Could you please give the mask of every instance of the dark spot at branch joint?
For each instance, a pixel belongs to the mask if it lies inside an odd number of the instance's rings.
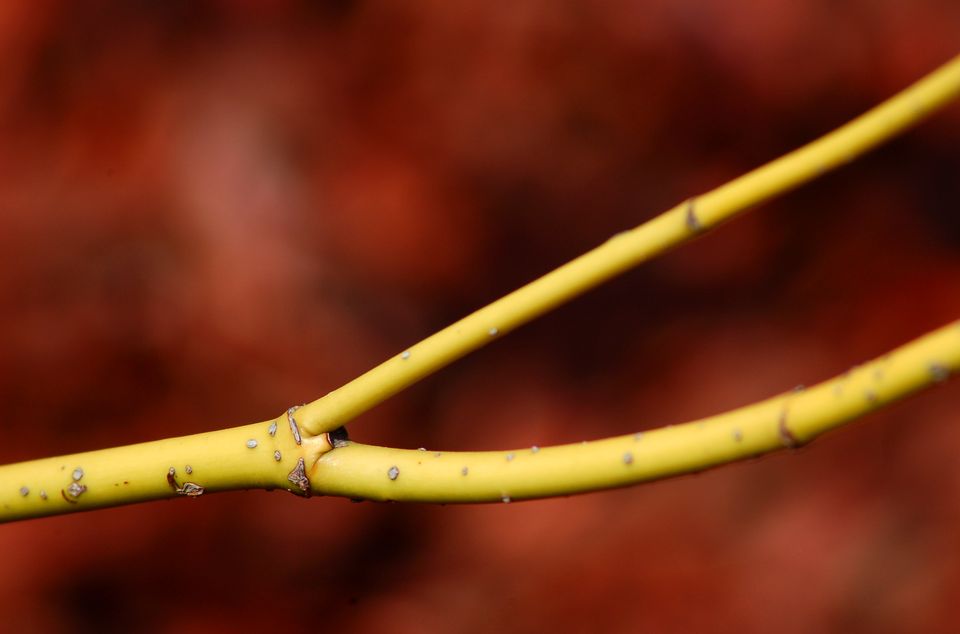
[[[800,446],[800,442],[787,425],[787,410],[785,407],[781,412],[778,422],[778,432],[780,439],[782,445],[787,448],[794,449]]]
[[[696,214],[696,198],[691,198],[687,201],[685,221],[687,228],[693,233],[698,233],[702,232],[704,228]]]
[[[294,484],[301,492],[297,494],[305,497],[310,497],[310,482],[306,475],[304,458],[299,458],[296,466],[288,475],[288,480]]]
[[[349,438],[347,429],[342,426],[332,431],[327,433],[327,438],[330,445],[334,448],[341,448],[349,445]]]

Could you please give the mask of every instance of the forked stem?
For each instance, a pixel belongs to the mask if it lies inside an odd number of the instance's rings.
[[[855,158],[910,127],[960,95],[960,55],[909,88],[832,133],[704,195],[692,198],[633,230],[618,234],[601,246],[448,327],[311,404],[289,410],[275,420],[215,432],[15,464],[0,467],[0,522],[178,496],[197,497],[205,493],[242,488],[283,488],[304,496],[312,493],[381,500],[477,502],[545,497],[614,487],[696,471],[804,442],[838,425],[943,379],[960,368],[960,325],[953,323],[861,368],[801,393],[791,393],[725,414],[659,430],[574,445],[495,452],[448,453],[398,450],[348,443],[337,428],[392,395],[459,358],[659,253],[682,243],[772,197],[788,191]]]

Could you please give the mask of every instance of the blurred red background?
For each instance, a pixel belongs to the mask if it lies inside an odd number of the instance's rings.
[[[850,119],[959,52],[960,6],[955,0],[755,2],[669,0],[493,4],[478,2],[153,2],[3,3],[0,7],[0,382],[4,463],[220,428],[273,417],[289,405],[318,397],[424,336],[692,194],[701,193]],[[960,572],[959,386],[950,383],[797,451],[668,482],[566,499],[493,506],[387,505],[249,491],[0,526],[0,609],[6,631],[304,631],[308,629],[405,632],[572,631],[957,631]],[[960,108],[955,106],[898,141],[569,305],[397,396],[350,425],[355,440],[410,448],[489,449],[576,441],[649,428],[716,412],[822,379],[960,316]]]

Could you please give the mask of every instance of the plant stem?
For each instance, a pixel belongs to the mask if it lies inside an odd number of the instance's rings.
[[[314,464],[319,456],[333,448],[328,434],[306,438],[297,444],[285,414],[274,420],[217,431],[126,446],[0,466],[0,522],[44,516],[181,496],[192,497],[219,491],[254,488],[273,489],[282,488],[295,493],[309,495],[309,491],[301,491],[291,474],[297,471],[301,460]]]
[[[628,435],[587,442],[550,447],[482,452],[431,452],[403,450],[351,443],[321,456],[311,480],[314,492],[363,499],[451,503],[462,502],[494,502],[548,497],[623,486],[693,472],[785,448],[799,447],[825,432],[919,390],[941,382],[960,369],[960,320],[937,330],[867,364],[808,389],[786,393],[752,405],[696,421]]]
[[[840,128],[815,141],[703,195],[688,200],[632,230],[619,233],[600,246],[429,337],[323,397],[305,406],[301,413],[304,428],[315,434],[335,429],[412,384],[452,362],[633,267],[712,228],[777,195],[782,194],[860,156],[912,126],[960,95],[960,55],[918,82]]]
[[[601,246],[443,330],[313,403],[287,412],[274,420],[213,432],[0,467],[0,522],[178,496],[196,497],[205,493],[243,488],[283,488],[301,495],[315,493],[381,500],[477,502],[552,496],[619,486],[696,471],[808,441],[831,428],[943,379],[960,368],[960,325],[953,323],[869,364],[802,393],[791,393],[722,415],[654,431],[574,445],[503,452],[429,453],[368,446],[342,440],[336,429],[349,420],[438,369],[632,267],[750,208],[855,158],[911,126],[960,94],[960,60],[959,56],[903,92],[827,136],[700,197],[693,198],[633,230],[618,234]]]

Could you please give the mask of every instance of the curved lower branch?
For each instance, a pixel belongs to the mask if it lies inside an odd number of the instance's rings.
[[[0,467],[0,522],[183,496],[194,497],[214,492],[250,488],[283,489],[299,495],[334,495],[360,499],[450,503],[507,501],[565,495],[622,486],[694,472],[808,442],[823,433],[886,404],[943,381],[960,369],[960,320],[840,376],[803,391],[794,391],[736,410],[697,421],[629,435],[569,445],[486,452],[443,452],[392,449],[349,442],[341,431],[312,436],[299,428],[294,407],[274,420],[214,432],[9,465]]]
[[[869,363],[806,390],[794,391],[736,410],[692,422],[624,436],[561,446],[482,452],[443,452],[402,450],[351,443],[321,456],[312,482],[314,493],[364,499],[450,503],[465,502],[497,502],[556,496],[617,487],[689,473],[807,443],[819,435],[893,401],[940,382],[960,368],[960,320],[931,333]]]

